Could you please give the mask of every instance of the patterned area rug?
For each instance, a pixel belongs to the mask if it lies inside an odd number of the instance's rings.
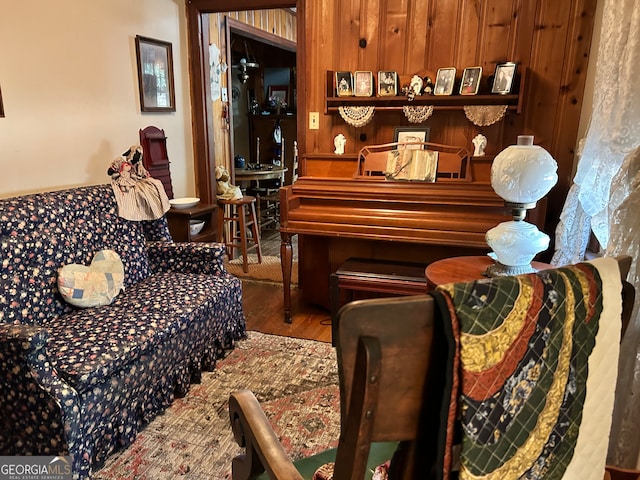
[[[230,273],[240,278],[249,278],[259,280],[263,280],[282,283],[282,276],[280,258],[277,256],[262,256],[262,262],[258,263],[257,254],[248,254],[248,271],[246,274],[242,268],[243,259],[240,257],[233,260],[225,262],[225,266]],[[298,262],[293,260],[291,280],[292,284],[297,284],[298,280]]]
[[[250,331],[247,339],[237,342],[236,348],[224,359],[219,361],[214,372],[203,373],[202,384],[194,384],[185,398],[177,399],[169,409],[150,423],[138,436],[135,442],[125,450],[110,457],[102,468],[93,475],[96,480],[128,479],[165,480],[180,478],[187,480],[231,479],[231,460],[242,451],[233,439],[228,416],[228,399],[231,392],[246,388],[254,392],[285,449],[294,460],[337,446],[340,424],[338,380],[335,353],[331,344],[259,333]]]

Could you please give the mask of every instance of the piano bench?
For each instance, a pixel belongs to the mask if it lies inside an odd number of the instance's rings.
[[[426,264],[422,264],[372,259],[348,258],[336,271],[330,275],[330,310],[332,322],[332,339],[336,333],[336,316],[341,304],[341,294],[344,293],[347,302],[354,300],[353,292],[374,292],[391,296],[398,295],[414,295],[427,294],[428,286],[425,274]]]

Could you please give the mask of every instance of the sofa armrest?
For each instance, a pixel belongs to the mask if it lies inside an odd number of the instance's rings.
[[[223,245],[219,243],[207,243],[185,242],[174,243],[170,242],[147,242],[147,249],[152,273],[189,273],[212,274],[217,275],[227,273],[223,261],[225,250]]]
[[[18,368],[30,373],[26,377],[20,376],[23,387],[27,377],[34,381],[50,395],[58,400],[76,396],[75,391],[62,379],[58,375],[53,367],[46,350],[48,339],[47,329],[40,326],[26,325],[0,324],[0,369],[12,369],[14,375]],[[6,378],[0,374],[0,382]]]
[[[12,357],[22,357],[34,354],[39,350],[44,350],[48,339],[47,331],[40,326],[24,325],[0,324],[0,351],[5,355]]]
[[[239,480],[254,478],[265,470],[271,479],[303,480],[303,478],[293,464],[280,443],[259,403],[251,391],[247,390],[232,392],[229,401],[229,411],[231,425],[235,440],[239,446],[245,448],[245,453],[236,457],[232,461],[232,479]]]
[[[0,390],[3,394],[0,398],[0,410],[6,418],[10,419],[14,428],[4,435],[0,434],[0,450],[9,455],[35,454],[39,452],[54,452],[60,454],[70,453],[84,463],[83,455],[86,451],[86,446],[80,442],[72,442],[66,432],[71,429],[75,431],[80,430],[80,411],[77,392],[57,374],[47,353],[48,331],[43,327],[31,325],[0,324]],[[16,432],[37,431],[46,426],[46,435],[21,435],[15,437]]]

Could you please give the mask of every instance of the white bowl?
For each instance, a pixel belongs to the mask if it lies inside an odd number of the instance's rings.
[[[206,223],[202,220],[190,220],[190,232],[191,236],[195,236],[201,232],[205,224]]]
[[[184,197],[182,198],[177,198],[169,200],[171,206],[178,209],[183,209],[190,208],[195,206],[199,203],[200,199],[196,197]]]

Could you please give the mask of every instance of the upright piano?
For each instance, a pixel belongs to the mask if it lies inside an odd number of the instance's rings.
[[[291,307],[292,235],[299,235],[299,281],[305,300],[327,307],[329,300],[329,276],[349,256],[427,263],[450,256],[483,254],[490,251],[484,239],[486,231],[503,221],[510,219],[502,199],[496,195],[488,181],[437,182],[433,183],[386,181],[383,177],[357,178],[300,177],[297,182],[280,189],[280,206],[281,260],[283,276],[285,321],[291,323]],[[544,213],[539,211],[528,219],[540,226]]]

